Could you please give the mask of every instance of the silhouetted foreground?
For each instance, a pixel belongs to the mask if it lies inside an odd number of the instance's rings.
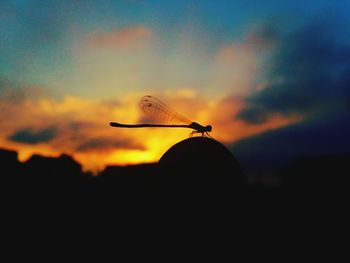
[[[26,211],[21,217],[33,216],[33,207],[39,208],[41,214],[53,209],[69,217],[73,214],[91,212],[90,216],[105,217],[113,215],[117,218],[125,215],[128,206],[128,213],[135,214],[136,225],[151,215],[157,218],[171,217],[174,221],[188,229],[193,229],[213,240],[217,238],[234,239],[240,243],[239,250],[258,253],[254,256],[266,259],[281,253],[285,259],[298,259],[302,256],[304,261],[312,262],[316,255],[321,258],[328,257],[336,262],[342,258],[344,252],[345,192],[345,179],[349,172],[350,155],[300,158],[280,172],[281,184],[277,187],[266,187],[260,181],[248,184],[236,159],[220,144],[208,138],[194,138],[175,145],[160,159],[159,164],[144,164],[132,166],[109,166],[97,176],[82,172],[81,165],[67,155],[54,158],[35,155],[23,163],[18,161],[16,151],[0,150],[1,180],[2,203],[18,212]]]
[[[208,195],[213,196],[217,194],[233,193],[246,187],[246,179],[237,161],[233,156],[224,146],[212,139],[198,137],[185,140],[175,145],[164,154],[158,164],[154,163],[129,166],[108,166],[96,176],[83,172],[81,165],[71,157],[64,154],[57,158],[34,155],[23,163],[19,162],[15,151],[0,150],[0,160],[3,173],[2,178],[4,190],[15,196],[42,196],[57,198],[75,197],[86,198],[105,196],[109,198],[140,197],[171,194],[177,198],[190,195],[204,198]]]
[[[238,162],[227,148],[220,143],[212,139],[204,137],[194,137],[182,141],[171,147],[160,159],[158,163],[158,171],[162,185],[162,189],[173,196],[178,197],[182,195],[191,195],[200,198],[215,198],[219,195],[229,199],[235,194],[239,193],[246,188],[247,180]]]

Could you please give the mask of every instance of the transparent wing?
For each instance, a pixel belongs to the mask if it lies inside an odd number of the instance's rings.
[[[185,124],[189,125],[193,122],[181,115],[159,100],[152,96],[149,95],[142,97],[139,103],[139,105],[142,111],[148,116],[155,120],[160,121],[163,123],[174,124]]]

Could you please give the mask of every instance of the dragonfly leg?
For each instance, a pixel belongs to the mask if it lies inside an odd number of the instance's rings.
[[[208,132],[205,132],[205,137],[212,138],[213,139]]]
[[[190,138],[194,137],[192,136],[198,131],[195,130],[193,130],[189,135]]]

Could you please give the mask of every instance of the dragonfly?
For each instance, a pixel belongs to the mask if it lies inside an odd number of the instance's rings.
[[[147,95],[142,97],[139,103],[140,108],[146,116],[158,121],[162,122],[164,124],[153,124],[149,123],[139,124],[125,124],[114,122],[110,122],[110,126],[114,127],[123,128],[145,128],[150,127],[173,128],[189,128],[194,130],[190,133],[190,137],[197,133],[201,134],[204,138],[204,136],[211,137],[208,133],[212,131],[212,125],[203,126],[196,122],[191,121],[182,115],[178,113],[167,105],[158,99],[153,96]]]

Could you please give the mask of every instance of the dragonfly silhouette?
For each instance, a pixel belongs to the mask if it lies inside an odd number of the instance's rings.
[[[205,135],[209,137],[211,136],[207,133],[212,131],[212,126],[203,126],[197,123],[198,122],[193,122],[188,119],[175,111],[155,97],[148,95],[141,98],[139,105],[141,109],[145,114],[153,119],[157,120],[168,124],[123,124],[115,122],[110,122],[110,126],[114,127],[125,128],[134,128],[155,127],[178,128],[189,128],[194,130],[190,133],[190,137],[191,136],[196,133],[201,133],[203,137]]]

